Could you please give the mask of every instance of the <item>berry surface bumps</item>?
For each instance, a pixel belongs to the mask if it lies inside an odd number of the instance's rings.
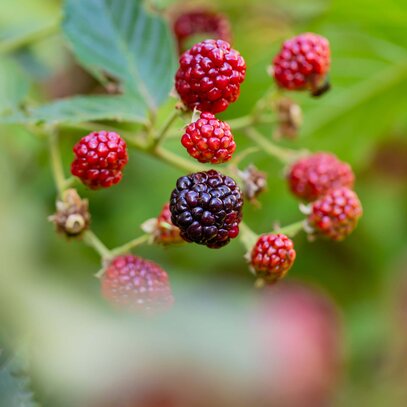
[[[346,238],[356,227],[359,219],[363,212],[361,204],[356,193],[348,188],[344,187],[329,192],[329,193],[313,203],[311,207],[311,213],[308,218],[308,223],[315,230],[316,234],[324,236],[332,240],[340,241]]]
[[[224,111],[229,105],[237,100],[240,94],[240,85],[244,81],[246,72],[246,64],[243,58],[238,51],[232,49],[229,43],[225,41],[209,39],[194,45],[190,50],[183,53],[179,60],[179,68],[175,77],[175,87],[182,101],[190,110],[197,109],[202,112],[218,113]]]
[[[219,120],[211,113],[206,112],[201,114],[198,120],[189,124],[186,129],[181,141],[183,146],[188,150],[188,154],[202,163],[208,163],[217,164],[226,162],[230,160],[236,148],[236,144],[232,135],[230,127],[227,123]]]
[[[276,234],[271,233],[260,236],[253,248],[250,255],[250,263],[256,275],[267,283],[273,283],[285,276],[285,275],[292,266],[296,258],[296,254],[292,240],[285,235],[280,233]]]
[[[324,86],[325,79],[330,67],[330,49],[328,40],[321,36],[311,33],[306,33],[297,36],[285,41],[280,51],[273,60],[273,75],[279,87],[289,90],[301,90],[308,89],[317,94],[320,88]]]
[[[339,160],[335,155],[328,153],[320,152],[301,159],[294,163],[290,169],[287,177],[290,189],[295,196],[306,201],[312,201],[324,195],[331,190],[343,187],[353,188],[355,178],[350,165]]]
[[[91,189],[109,188],[120,181],[122,177],[122,171],[128,160],[127,147],[125,142],[117,133],[104,131],[100,131],[91,133],[80,140],[73,148],[75,158],[71,166],[71,174],[81,179],[82,182]]]
[[[214,170],[195,173],[178,178],[176,186],[171,195],[170,208],[173,223],[180,228],[182,238],[188,242],[193,242],[204,245],[210,248],[219,248],[224,246],[239,234],[239,226],[242,216],[243,199],[239,188],[233,179]]]

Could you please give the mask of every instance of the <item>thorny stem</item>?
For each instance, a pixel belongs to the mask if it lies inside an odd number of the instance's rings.
[[[44,39],[52,35],[57,33],[59,29],[59,19],[53,22],[38,28],[35,30],[24,34],[18,37],[7,39],[0,43],[0,54],[3,54],[13,52],[31,44]]]
[[[129,132],[91,122],[69,127],[81,129],[93,130],[97,127],[103,126],[107,130],[120,132],[129,144],[141,151],[156,157],[176,168],[188,172],[201,171],[203,168],[165,149],[160,146],[172,125],[181,113],[175,109],[154,138],[154,118],[146,127],[148,139],[146,144],[140,138]],[[261,148],[271,155],[277,157],[284,163],[289,162],[297,153],[291,150],[277,146],[268,140],[259,132],[251,126],[257,123],[275,122],[275,118],[266,117],[260,113],[256,117],[256,109],[249,115],[228,121],[233,129],[245,129],[246,134]],[[148,241],[150,236],[145,234],[111,250],[107,248],[104,243],[89,229],[84,235],[85,242],[99,253],[103,261],[109,260],[113,257],[126,252]],[[72,179],[65,180],[62,163],[58,148],[58,135],[52,131],[49,136],[52,165],[56,184],[60,195],[72,183]],[[249,252],[259,237],[242,221],[240,227],[240,240]],[[274,231],[292,236],[299,232],[304,226],[304,220]],[[95,275],[99,277],[104,273],[104,269]],[[257,150],[257,146],[251,149]]]
[[[112,253],[96,235],[91,230],[87,230],[84,234],[84,240],[86,244],[95,249],[95,250],[102,258],[102,260],[108,260],[112,257]]]
[[[255,143],[265,150],[268,154],[273,156],[279,159],[282,163],[286,164],[292,161],[298,154],[296,151],[289,149],[281,147],[273,143],[257,130],[253,128],[247,128],[245,132]]]
[[[149,234],[145,234],[128,242],[123,245],[111,250],[111,256],[115,256],[126,253],[130,251],[134,248],[144,243],[148,242],[151,236]]]

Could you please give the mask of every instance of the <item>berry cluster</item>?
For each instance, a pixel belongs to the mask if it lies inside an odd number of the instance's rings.
[[[296,197],[309,203],[306,223],[302,221],[276,232],[256,236],[247,226],[240,225],[242,218],[243,196],[253,202],[266,187],[266,175],[251,164],[244,170],[239,170],[236,163],[227,167],[224,174],[213,169],[192,173],[179,177],[168,201],[157,217],[144,223],[141,228],[148,234],[112,251],[99,249],[106,263],[101,280],[102,296],[117,306],[138,311],[152,311],[166,309],[174,303],[167,273],[153,262],[125,253],[139,241],[168,245],[183,242],[192,242],[212,248],[221,248],[239,235],[239,224],[242,228],[243,240],[249,249],[248,257],[251,268],[261,282],[271,284],[284,277],[295,261],[296,255],[293,242],[287,235],[291,236],[301,229],[335,240],[342,240],[355,228],[362,213],[360,201],[352,190],[355,178],[350,166],[329,153],[320,152],[301,158],[290,166],[287,176],[289,187]],[[180,56],[178,70],[175,76],[175,87],[181,100],[186,108],[199,111],[199,118],[186,125],[181,141],[189,155],[201,163],[220,164],[230,161],[236,148],[230,125],[216,118],[215,114],[223,111],[240,96],[240,84],[245,80],[246,65],[242,56],[225,41],[231,36],[227,20],[215,13],[199,11],[183,14],[174,22],[174,31],[181,49],[185,40],[197,33],[213,33],[217,39],[208,39],[195,45]],[[324,89],[330,64],[330,53],[328,41],[318,35],[306,33],[286,41],[273,63],[273,75],[278,86],[287,90],[310,90],[315,96]],[[75,158],[70,171],[91,189],[106,188],[118,183],[128,159],[126,142],[115,132],[99,131],[83,137],[74,147]],[[90,219],[87,201],[81,199],[74,189],[68,191],[59,202],[58,213],[52,217],[58,230],[69,236],[79,236],[85,233]],[[280,123],[279,135],[295,138],[301,124],[301,111],[298,105],[290,99],[283,97],[274,102]],[[159,156],[158,144],[161,140],[160,136],[145,150]],[[242,193],[236,181],[226,174],[235,174],[243,184]],[[285,162],[291,162],[292,152],[282,155]],[[281,151],[279,147],[273,147],[272,151]]]
[[[354,184],[355,178],[350,165],[341,161],[332,154],[320,152],[301,159],[292,165],[287,176],[289,186],[294,195],[305,201],[314,201],[306,211],[310,212],[307,223],[313,233],[337,241],[342,240],[354,230],[363,211],[356,193],[351,190]]]

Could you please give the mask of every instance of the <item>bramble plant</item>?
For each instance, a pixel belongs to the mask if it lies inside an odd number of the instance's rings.
[[[298,132],[301,122],[301,110],[293,100],[287,97],[287,92],[300,91],[319,97],[329,89],[328,74],[331,61],[328,40],[316,34],[306,33],[287,40],[269,67],[270,87],[248,115],[223,122],[215,115],[233,107],[240,94],[240,86],[250,72],[242,55],[230,43],[230,26],[225,16],[203,9],[179,15],[172,24],[162,16],[146,10],[140,1],[120,0],[126,10],[125,16],[115,2],[66,0],[61,28],[78,63],[115,94],[77,96],[37,107],[14,108],[1,118],[3,122],[24,124],[34,133],[47,134],[50,150],[50,161],[58,192],[56,213],[50,217],[58,231],[70,238],[81,238],[101,255],[102,269],[97,275],[101,280],[103,296],[113,304],[130,310],[147,311],[168,309],[173,300],[167,273],[154,263],[131,254],[141,244],[164,244],[194,243],[220,249],[238,237],[246,249],[250,269],[256,277],[256,285],[273,284],[286,275],[297,257],[292,239],[303,230],[312,238],[321,236],[333,240],[342,240],[353,231],[362,213],[361,203],[353,190],[354,176],[351,167],[328,152],[309,153],[284,147],[266,137],[259,129],[260,125],[276,125],[280,137],[292,138]],[[74,185],[79,181],[91,189],[110,188],[120,182],[127,182],[128,148],[139,150],[180,170],[180,175],[156,219],[146,221],[141,227],[145,233],[118,247],[109,249],[91,229],[88,202],[78,195]],[[236,154],[235,133],[242,133],[252,140],[255,149],[260,149],[279,161],[287,170],[286,182],[293,194],[301,201],[300,207],[305,216],[293,224],[265,231],[258,237],[244,221],[243,206],[253,203],[266,186],[266,175],[252,163],[246,168],[240,168],[241,159],[253,153],[253,146]],[[74,158],[71,165],[71,178],[66,177],[59,149],[59,133],[61,129],[83,131],[83,137],[73,146]],[[195,44],[180,55],[177,65],[174,35],[180,50],[184,50],[186,42],[197,34],[211,37]],[[165,120],[161,120],[160,107],[175,95],[172,112]],[[172,136],[180,139],[178,155],[165,148],[165,141]],[[174,123],[183,119],[184,131],[175,132]],[[129,130],[128,124],[142,125],[137,133]],[[218,171],[217,164],[225,164]]]

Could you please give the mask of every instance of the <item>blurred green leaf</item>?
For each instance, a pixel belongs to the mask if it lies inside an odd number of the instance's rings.
[[[128,96],[80,96],[67,99],[64,99],[32,109],[30,109],[26,112],[17,112],[11,115],[0,117],[0,123],[23,123],[27,124],[48,123],[52,124],[63,123],[78,123],[97,120],[110,120],[121,121],[144,122],[146,111],[146,107],[141,104],[139,100]]]
[[[18,67],[16,63],[12,60],[4,58],[0,60],[0,113],[2,112],[14,110],[22,101],[27,94],[29,89],[29,83],[28,79]]]
[[[64,31],[73,48],[74,52],[80,63],[99,79],[103,80],[105,72],[122,81],[126,92],[134,95],[139,101],[150,109],[155,110],[167,99],[173,83],[173,77],[175,69],[175,54],[173,42],[169,29],[163,19],[157,15],[150,14],[142,6],[142,0],[89,0],[85,2],[81,0],[67,0],[65,7],[65,16],[63,24]]]

